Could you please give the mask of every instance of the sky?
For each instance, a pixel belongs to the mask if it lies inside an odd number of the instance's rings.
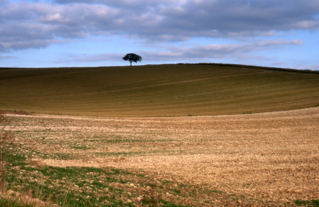
[[[127,53],[135,53],[143,57],[142,61],[134,65],[182,63],[225,63],[314,70],[319,70],[319,0],[115,0],[0,0],[0,67],[72,67],[105,66],[122,66],[130,64],[122,59]]]

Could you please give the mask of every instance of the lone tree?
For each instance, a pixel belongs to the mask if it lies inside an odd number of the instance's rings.
[[[141,62],[142,58],[142,57],[136,54],[132,53],[129,53],[127,54],[123,57],[123,60],[127,61],[128,60],[130,61],[130,65],[132,66],[132,62],[138,63],[136,62],[139,61]]]

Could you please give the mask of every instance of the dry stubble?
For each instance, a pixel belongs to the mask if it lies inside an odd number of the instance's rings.
[[[102,167],[111,166],[119,168],[141,169],[158,177],[208,186],[212,189],[265,201],[285,202],[298,199],[306,200],[318,199],[319,185],[319,107],[313,108],[280,112],[240,115],[196,117],[121,118],[102,118],[59,116],[25,116],[9,115],[13,120],[11,126],[7,126],[5,130],[18,131],[16,138],[26,146],[40,153],[33,156],[32,160],[42,164],[62,167],[71,166],[81,166]],[[56,156],[42,158],[41,154],[51,154]]]

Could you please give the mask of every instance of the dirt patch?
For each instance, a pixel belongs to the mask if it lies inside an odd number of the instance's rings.
[[[209,186],[210,189],[215,189],[231,194],[241,195],[247,198],[283,203],[299,199],[304,200],[318,199],[319,185],[319,107],[306,109],[269,113],[224,116],[180,117],[122,118],[102,118],[61,116],[27,116],[7,115],[12,119],[11,126],[5,130],[16,131],[16,139],[23,145],[25,150],[33,149],[34,153],[29,160],[40,165],[45,165],[62,167],[73,166],[80,166],[101,168],[106,167],[141,170],[159,178],[174,180],[184,183]],[[20,119],[15,121],[16,116]]]
[[[25,115],[32,115],[32,114],[22,110],[18,111],[3,110],[0,109],[0,114],[10,114]]]

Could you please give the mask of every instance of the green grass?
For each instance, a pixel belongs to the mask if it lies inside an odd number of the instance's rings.
[[[34,207],[34,205],[25,203],[23,202],[12,199],[6,198],[0,198],[0,207]]]
[[[319,200],[311,200],[307,201],[301,200],[296,200],[295,203],[296,204],[299,206],[319,206]]]
[[[7,110],[23,110],[28,112],[79,115],[116,116],[171,116],[237,114],[285,110],[318,106],[319,102],[319,73],[306,71],[288,70],[272,68],[255,67],[240,65],[206,64],[179,64],[175,65],[151,65],[135,67],[107,67],[85,68],[9,69],[0,68],[0,92],[4,98],[0,100],[0,109]]]

